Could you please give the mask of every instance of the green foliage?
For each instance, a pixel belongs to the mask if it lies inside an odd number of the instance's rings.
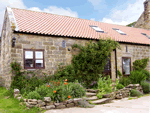
[[[123,89],[125,87],[121,84],[117,84],[116,87],[118,89]]]
[[[136,96],[139,97],[137,96],[142,96],[142,94],[138,91],[134,89],[133,90],[132,88],[131,93],[130,95],[134,97]]]
[[[126,87],[127,86],[132,82],[130,81],[129,77],[123,77],[119,79],[119,84],[121,84]]]
[[[149,60],[149,58],[144,58],[146,59],[137,60],[133,62],[133,70],[141,70],[146,68]]]
[[[150,91],[150,83],[147,82],[147,81],[143,81],[142,80],[141,85],[143,89],[144,94],[145,93],[149,93]]]
[[[46,97],[46,96],[48,92],[48,88],[49,89],[45,84],[43,85],[42,85],[35,89],[35,91],[39,94],[40,94],[41,97]]]
[[[11,73],[12,71],[14,76],[15,75],[13,78],[11,85],[11,89],[15,89],[15,88],[19,89],[21,94],[23,94],[24,97],[26,97],[28,93],[34,91],[36,87],[40,87],[39,86],[44,84],[52,80],[54,78],[51,76],[43,76],[43,80],[42,80],[34,75],[36,74],[35,73],[26,71],[22,72],[21,71],[20,72],[21,68],[20,64],[15,61],[16,62],[11,62],[11,70],[12,68]],[[28,74],[32,74],[32,77],[31,78],[26,75],[26,73]]]
[[[137,22],[136,21],[127,25],[126,26],[130,27],[135,26],[133,25]]]
[[[146,80],[146,75],[141,71],[135,70],[137,71],[131,71],[131,73],[129,77],[131,81],[132,84],[140,84],[142,82],[140,81]]]
[[[84,83],[86,87],[89,87],[90,85],[93,81],[97,81],[99,77],[98,74],[101,74],[104,70],[104,68],[107,62],[107,59],[110,54],[113,50],[114,49],[118,47],[119,49],[119,43],[113,40],[108,39],[106,40],[100,40],[96,43],[92,43],[92,41],[91,40],[89,44],[88,42],[86,46],[85,46],[74,44],[72,47],[73,49],[76,48],[80,50],[80,53],[76,55],[74,55],[72,60],[72,64],[58,70],[57,75],[56,73],[56,78],[67,78],[69,81],[74,82],[72,81],[77,80],[81,83]]]
[[[150,72],[146,70],[141,70],[143,74],[145,74],[147,82],[148,81],[150,81]]]
[[[64,81],[60,81],[61,80],[57,81],[51,81],[50,83],[42,85],[36,88],[34,93],[36,92],[41,96],[40,99],[42,99],[43,101],[44,97],[51,97],[52,101],[57,102],[61,102],[65,100],[68,100],[69,97],[68,97],[70,94],[71,98],[80,98],[85,95],[86,90],[85,89],[82,85],[77,82],[79,81],[75,81],[75,83],[68,82],[68,83],[63,80]],[[27,96],[29,98],[31,98],[33,93],[31,93],[31,95],[30,92]],[[67,83],[66,85],[63,83]],[[36,97],[40,98],[38,96]],[[30,94],[30,96],[28,95]]]
[[[34,92],[30,92],[27,96],[27,99],[41,99],[41,98],[40,94],[36,91],[32,91]]]
[[[110,78],[110,77],[109,75],[106,81],[106,77],[102,77],[102,75],[99,75],[98,83],[98,87],[99,93],[98,92],[97,96],[99,99],[102,98],[102,95],[107,93],[111,93],[112,91],[112,82]]]
[[[16,62],[11,62],[11,66],[12,70],[10,71],[14,72],[12,73],[16,75],[13,77],[13,80],[11,84],[11,88],[14,89],[16,88],[20,90],[24,88],[25,88],[25,78],[26,77],[22,76],[21,70],[20,72],[21,68],[20,64],[15,61]]]
[[[123,76],[121,72],[118,70],[117,71],[117,76],[122,77]]]

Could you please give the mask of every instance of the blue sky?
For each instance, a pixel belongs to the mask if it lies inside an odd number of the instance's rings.
[[[4,13],[6,6],[14,7],[19,8],[31,10],[38,11],[46,12],[55,14],[64,15],[80,18],[91,20],[99,21],[113,24],[126,25],[137,20],[140,16],[144,10],[144,7],[143,2],[146,0],[0,0],[0,32],[1,30],[1,25],[2,27]]]

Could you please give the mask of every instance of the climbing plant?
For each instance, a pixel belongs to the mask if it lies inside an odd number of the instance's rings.
[[[119,43],[109,38],[110,39],[104,40],[100,39],[97,43],[93,43],[90,39],[90,42],[85,46],[83,46],[79,44],[75,44],[71,47],[74,49],[74,48],[78,48],[80,51],[80,53],[76,55],[73,55],[73,59],[72,60],[71,65],[69,65],[62,69],[58,70],[56,75],[54,76],[57,78],[61,78],[61,77],[69,79],[70,81],[74,81],[76,78],[80,83],[84,83],[86,85],[84,86],[89,86],[92,82],[93,81],[97,81],[99,77],[98,74],[101,74],[104,70],[104,68],[107,62],[107,59],[110,54],[114,49],[118,48],[120,49]]]

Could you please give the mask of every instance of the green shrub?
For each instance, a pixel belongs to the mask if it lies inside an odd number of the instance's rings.
[[[136,97],[141,96],[143,95],[138,91],[134,89],[132,89],[130,95],[133,97],[138,96]]]
[[[36,88],[35,91],[39,94],[40,94],[41,97],[46,97],[47,93],[48,93],[48,89],[51,89],[47,87],[48,86],[44,84],[44,85],[39,86],[39,88]]]
[[[98,83],[98,87],[99,93],[98,92],[97,96],[99,99],[102,98],[102,95],[107,93],[111,93],[112,91],[113,86],[112,88],[112,82],[110,78],[110,76],[108,76],[107,80],[106,77],[102,77],[102,75],[99,75]]]
[[[119,79],[119,84],[121,84],[126,87],[127,86],[132,82],[130,81],[129,77],[123,77]]]
[[[72,97],[72,98],[76,98],[79,97],[80,98],[85,95],[86,90],[85,89],[82,85],[77,82],[79,81],[75,81],[75,83],[71,83],[67,84],[70,85],[69,89],[70,89]]]
[[[79,54],[73,56],[72,62],[71,65],[69,65],[57,71],[56,77],[60,79],[60,78],[67,79],[72,82],[75,80],[77,80],[81,83],[83,82],[87,88],[88,88],[93,81],[97,81],[99,77],[98,74],[102,73],[107,62],[107,59],[110,54],[113,50],[114,49],[118,47],[119,49],[119,43],[113,40],[109,39],[107,40],[100,40],[96,43],[92,43],[92,41],[91,40],[89,44],[88,42],[86,46],[84,46],[75,44],[72,46],[73,50],[76,49],[80,49]]]
[[[142,73],[146,75],[146,80],[150,81],[150,72],[146,70],[142,70]]]
[[[121,77],[123,76],[121,72],[118,70],[117,69],[117,74],[120,78]]]
[[[118,89],[123,89],[125,87],[121,84],[117,84],[116,87]]]
[[[40,94],[35,91],[32,92],[31,92],[27,95],[27,99],[41,99],[41,98]]]
[[[133,70],[141,70],[146,68],[149,60],[149,58],[145,58],[143,59],[134,61],[133,64]]]
[[[142,80],[141,85],[143,89],[144,94],[145,93],[149,93],[150,91],[150,83],[147,82],[147,81],[143,81]]]
[[[140,81],[146,80],[146,75],[141,71],[135,70],[137,71],[131,71],[131,73],[129,77],[131,81],[132,84],[140,84],[142,82]]]

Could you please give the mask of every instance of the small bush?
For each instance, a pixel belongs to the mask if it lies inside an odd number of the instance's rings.
[[[130,81],[129,77],[123,77],[119,79],[119,84],[121,84],[126,87],[127,86],[132,82]]]
[[[146,75],[141,71],[135,70],[137,71],[131,71],[131,73],[129,77],[131,81],[132,84],[140,84],[142,82],[140,81],[146,80]]]
[[[142,73],[146,75],[146,80],[150,81],[150,72],[146,70],[142,70]]]
[[[143,81],[142,80],[141,85],[143,89],[144,94],[145,93],[149,93],[150,91],[150,83],[147,82],[147,81]]]
[[[27,95],[27,99],[41,99],[41,98],[40,94],[35,91],[32,92],[31,92]]]
[[[149,59],[150,58],[144,58],[146,59],[137,60],[133,62],[133,70],[140,70],[145,69],[148,63]]]
[[[131,92],[130,96],[131,95],[133,97],[138,96],[136,97],[141,96],[143,95],[138,91],[134,89],[132,89]]]
[[[120,78],[121,77],[123,76],[121,72],[118,70],[117,69],[117,74]]]
[[[48,88],[47,85],[44,84],[44,85],[39,86],[39,88],[36,88],[35,91],[39,94],[40,94],[41,97],[45,97],[46,96],[48,92]]]
[[[121,84],[117,84],[116,87],[118,89],[123,89],[125,87]]]

